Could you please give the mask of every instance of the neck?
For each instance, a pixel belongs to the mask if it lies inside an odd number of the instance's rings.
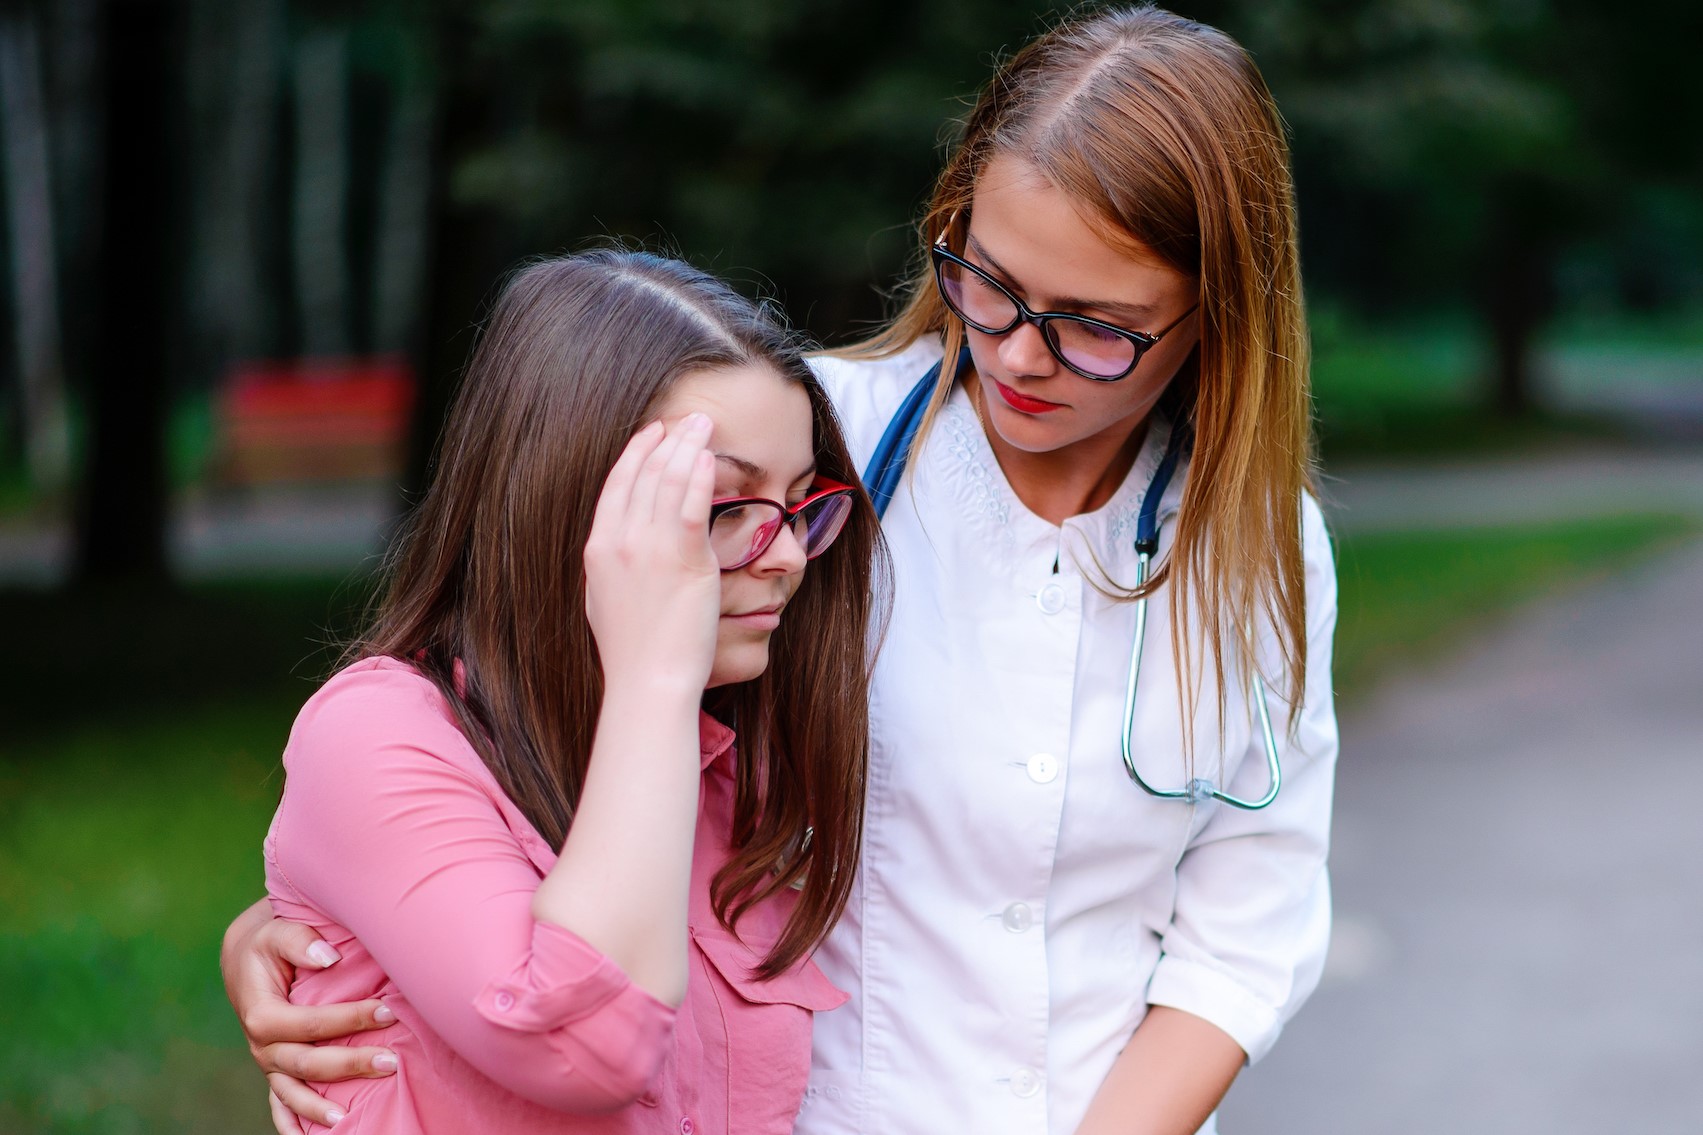
[[[1110,430],[1054,451],[1036,453],[1014,448],[989,426],[978,382],[969,382],[969,397],[1000,468],[1018,499],[1033,513],[1056,527],[1071,517],[1094,511],[1107,504],[1129,473],[1145,439],[1150,413],[1131,419],[1127,428]]]

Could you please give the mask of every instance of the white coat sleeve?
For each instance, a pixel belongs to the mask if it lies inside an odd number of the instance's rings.
[[[1181,857],[1173,917],[1162,938],[1163,953],[1148,987],[1148,1004],[1170,1006],[1201,1017],[1229,1034],[1255,1062],[1272,1047],[1281,1029],[1318,984],[1329,942],[1331,915],[1326,861],[1338,740],[1331,676],[1332,638],[1337,614],[1334,563],[1322,513],[1310,494],[1303,501],[1307,645],[1307,672],[1297,730],[1289,733],[1287,705],[1274,690],[1269,697],[1283,776],[1279,797],[1264,810],[1250,811],[1219,804]],[[1257,728],[1227,791],[1246,799],[1264,795],[1268,784],[1263,742]]]

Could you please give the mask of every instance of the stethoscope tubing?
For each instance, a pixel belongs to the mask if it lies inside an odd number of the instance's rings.
[[[1281,786],[1281,767],[1264,682],[1256,672],[1252,676],[1250,684],[1264,746],[1270,781],[1268,792],[1257,801],[1248,801],[1221,791],[1208,779],[1196,777],[1190,779],[1184,788],[1175,790],[1157,788],[1145,780],[1136,765],[1132,748],[1133,723],[1145,635],[1148,599],[1144,596],[1136,600],[1136,622],[1125,694],[1123,724],[1120,737],[1120,753],[1128,775],[1140,788],[1156,798],[1180,800],[1197,805],[1211,799],[1245,810],[1260,810],[1275,801]],[[1146,582],[1150,556],[1142,551],[1138,555],[1136,582],[1138,588]]]

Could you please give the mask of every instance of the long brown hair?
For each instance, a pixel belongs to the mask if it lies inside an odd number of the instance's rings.
[[[641,252],[600,250],[533,263],[514,275],[496,303],[448,417],[430,487],[394,546],[387,592],[350,657],[393,656],[410,662],[433,680],[504,791],[553,847],[564,840],[583,786],[603,692],[598,656],[585,611],[583,549],[604,480],[629,438],[688,371],[763,364],[806,389],[813,408],[815,455],[822,476],[855,484],[855,470],[832,410],[793,338],[772,313],[695,268]],[[859,849],[868,738],[866,636],[876,604],[874,566],[882,566],[878,520],[861,496],[834,548],[811,565],[773,639],[768,672],[751,681],[706,692],[705,709],[740,731],[732,858],[711,885],[715,910],[730,929],[747,907],[796,883],[802,888],[795,910],[761,970],[766,977],[785,970],[819,943],[846,903]]]
[[[1217,675],[1221,723],[1227,661],[1240,672],[1254,665],[1248,634],[1260,625],[1276,628],[1285,674],[1274,686],[1299,707],[1305,678],[1306,648],[1301,492],[1311,486],[1314,457],[1308,377],[1309,349],[1299,272],[1293,190],[1285,130],[1268,88],[1249,55],[1224,33],[1149,5],[1079,15],[1043,34],[1005,62],[980,94],[940,177],[921,223],[921,258],[900,313],[880,334],[846,352],[861,357],[893,355],[926,335],[942,335],[947,358],[956,358],[965,331],[939,298],[926,250],[958,218],[948,241],[960,240],[978,178],[992,157],[1007,153],[1030,164],[1099,219],[1113,243],[1133,237],[1198,284],[1202,332],[1199,348],[1182,367],[1167,394],[1168,407],[1193,432],[1194,448],[1172,551],[1143,588],[1119,592],[1131,599],[1171,582],[1170,605],[1175,626],[1196,618]],[[1187,708],[1198,695],[1187,635],[1173,639]],[[947,366],[929,408],[925,429],[952,392]]]

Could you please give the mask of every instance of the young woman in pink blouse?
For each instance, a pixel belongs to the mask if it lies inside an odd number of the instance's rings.
[[[353,1002],[390,1053],[376,1077],[318,1086],[339,1132],[788,1132],[807,1083],[812,1015],[845,1000],[808,958],[845,904],[857,852],[867,742],[865,645],[879,532],[822,391],[784,330],[728,287],[684,265],[640,254],[606,251],[533,264],[509,283],[482,337],[442,440],[434,482],[393,552],[388,590],[348,663],[301,710],[285,752],[285,791],[264,848],[271,906],[251,911],[251,926],[274,912],[311,927],[334,952],[305,958],[290,994],[296,1006]],[[370,1031],[340,1043],[373,1044]]]

